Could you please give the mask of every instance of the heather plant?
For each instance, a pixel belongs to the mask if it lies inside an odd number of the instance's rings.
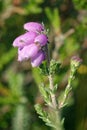
[[[44,121],[47,122],[46,124],[53,127],[56,126],[61,127],[59,122],[63,121],[63,127],[67,130],[87,130],[87,68],[87,8],[87,0],[52,0],[49,1],[45,0],[0,0],[0,57],[1,55],[0,62],[0,130],[29,130],[47,130],[52,128],[44,125]],[[38,33],[30,31],[31,25],[27,31],[27,29],[25,26],[25,33],[21,36],[21,40],[16,44],[18,49],[18,61],[25,61],[23,62],[17,62],[17,58],[15,58],[17,53],[17,49],[12,47],[12,43],[13,39],[24,32],[22,25],[29,21],[43,21],[46,27],[50,30],[48,34],[42,30]],[[52,75],[53,85],[55,89],[54,94],[56,98],[58,110],[58,119],[53,117],[56,117],[54,111],[53,107],[48,103],[51,99],[51,93],[49,85],[49,66],[48,61],[47,63],[47,45],[50,55],[50,62],[51,66],[53,65],[52,69],[50,69],[51,73],[54,72]],[[72,60],[76,61],[76,57],[70,60],[70,56],[79,54],[83,60],[83,64],[79,68],[77,72],[77,77],[73,76],[70,80],[68,78],[71,73],[69,65]],[[38,40],[42,45],[43,38],[41,37],[45,34],[47,43],[44,46],[37,44]],[[36,110],[39,109],[37,112],[42,121],[38,117],[34,110],[34,104],[38,104],[35,106]],[[37,59],[37,54],[41,56],[40,62]],[[28,53],[28,49],[31,49],[31,53]],[[68,86],[69,90],[64,91]],[[33,43],[31,46],[25,46],[30,44]],[[56,65],[55,59],[58,63]],[[75,74],[73,71],[72,73],[74,76]],[[29,37],[31,41],[29,43]],[[31,57],[32,55],[36,58]],[[39,49],[41,51],[38,53]],[[40,94],[38,88],[39,86]],[[36,26],[33,27],[36,29]],[[36,56],[33,55],[36,53]],[[30,64],[31,61],[32,67]],[[40,38],[42,39],[40,42]],[[41,64],[35,64],[39,63]]]
[[[36,104],[35,107],[35,109],[39,116],[46,124],[47,125],[57,130],[64,130],[64,117],[61,116],[62,109],[66,106],[68,105],[70,93],[72,92],[72,83],[75,77],[75,74],[79,66],[82,61],[78,56],[74,56],[71,58],[70,67],[70,72],[68,80],[68,82],[63,93],[58,93],[58,82],[56,85],[54,81],[55,74],[62,70],[62,61],[56,61],[56,60],[51,58],[50,51],[50,44],[51,44],[48,38],[48,31],[46,30],[44,25],[36,22],[30,22],[25,24],[24,23],[24,28],[27,32],[16,38],[13,43],[13,46],[18,48],[18,61],[22,62],[22,61],[26,60],[30,60],[32,67],[37,67],[42,75],[48,77],[48,85],[47,85],[43,83],[39,84],[39,90],[43,98],[44,102],[44,106],[40,104]]]

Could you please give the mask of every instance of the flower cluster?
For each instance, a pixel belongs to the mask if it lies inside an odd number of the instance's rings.
[[[28,32],[26,32],[18,37],[14,40],[13,45],[14,47],[18,47],[18,61],[21,61],[30,59],[31,61],[32,67],[36,67],[40,65],[45,59],[45,53],[43,49],[44,45],[45,47],[48,42],[48,38],[46,34],[45,33],[45,29],[43,25],[39,23],[34,22],[30,22],[25,24],[24,25],[24,29]]]

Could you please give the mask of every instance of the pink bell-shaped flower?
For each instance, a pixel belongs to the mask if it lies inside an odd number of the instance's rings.
[[[39,32],[43,31],[44,30],[44,26],[42,24],[35,22],[29,22],[25,24],[24,25],[24,29],[28,31]]]
[[[35,56],[31,58],[31,63],[32,67],[38,67],[42,62],[43,61],[45,60],[45,54],[41,51],[40,50],[37,54],[36,56],[35,54]]]
[[[34,42],[39,43],[40,43],[41,46],[43,46],[47,44],[48,40],[47,36],[45,34],[41,34],[39,35],[35,38]]]
[[[18,61],[21,61],[29,59],[37,55],[38,51],[39,51],[39,47],[37,45],[33,44],[26,46],[22,49],[19,48],[18,51]]]
[[[35,38],[36,38],[37,34],[38,33],[32,32],[28,32],[26,33],[22,35],[21,35],[14,40],[13,45],[15,47],[24,47],[26,45],[32,44],[33,43]]]

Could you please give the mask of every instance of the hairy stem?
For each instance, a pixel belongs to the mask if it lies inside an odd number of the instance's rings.
[[[55,109],[57,109],[57,104],[56,97],[54,93],[51,93],[51,95],[52,107]],[[48,76],[49,80],[49,86],[52,91],[53,91],[54,87],[53,83],[53,79],[52,75],[50,75]]]
[[[56,97],[54,93],[50,93],[52,94],[49,96],[51,96],[52,106],[53,108],[57,109],[57,106]],[[53,78],[52,74],[50,74],[48,75],[49,83],[49,87],[53,92],[54,87],[53,82]],[[48,63],[47,61],[48,65],[47,63],[49,69],[50,65],[50,57],[49,48],[47,44],[46,48],[47,52],[46,50],[47,54],[47,59]]]
[[[53,109],[49,109],[52,111],[50,111],[51,119],[54,125],[55,125],[55,129],[58,130],[63,130],[63,127],[61,123],[60,116],[58,109],[58,105],[56,99],[55,93],[51,93],[50,95],[51,99],[51,105]],[[52,91],[54,89],[53,80],[53,76],[51,75],[48,76],[49,80],[49,86]]]

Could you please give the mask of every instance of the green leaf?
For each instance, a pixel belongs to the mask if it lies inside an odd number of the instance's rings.
[[[54,28],[54,29],[58,31],[59,28],[60,30],[60,20],[59,13],[57,8],[53,9],[52,9],[48,7],[46,7],[45,10],[45,12],[50,22]],[[56,20],[53,20],[54,19]]]
[[[40,73],[43,75],[48,75],[49,73],[48,67],[47,66],[47,62],[43,62],[39,67]]]
[[[49,74],[53,74],[51,75],[58,73],[58,72],[60,69],[60,67],[61,63],[52,59],[50,62],[49,73]]]
[[[37,104],[36,103],[35,108],[36,112],[39,114],[39,118],[41,118],[46,124],[47,125],[51,127],[54,127],[55,129],[55,125],[53,125],[49,117],[50,117],[49,114],[50,113],[48,113],[44,110],[42,109],[41,105]]]
[[[58,84],[57,83],[54,87],[53,92],[54,94],[56,92],[58,88]]]
[[[48,92],[43,84],[42,83],[39,87],[39,89],[43,97],[45,102],[48,104],[50,104],[50,96]]]

